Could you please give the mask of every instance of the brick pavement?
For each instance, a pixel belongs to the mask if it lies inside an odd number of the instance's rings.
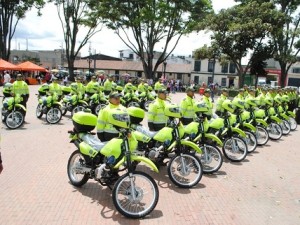
[[[260,147],[252,154],[247,156],[246,160],[240,163],[233,163],[225,161],[219,172],[213,175],[205,175],[197,186],[191,189],[180,189],[174,186],[167,176],[166,168],[162,168],[159,174],[155,174],[142,166],[138,168],[147,171],[154,177],[159,186],[160,196],[159,201],[154,211],[147,217],[141,220],[132,220],[122,217],[115,209],[112,202],[110,190],[91,180],[81,188],[75,188],[69,184],[66,170],[68,157],[75,150],[75,146],[69,143],[67,131],[73,127],[69,116],[64,117],[60,124],[54,125],[48,125],[43,117],[40,121],[35,116],[37,86],[30,86],[31,93],[25,125],[19,130],[8,130],[2,126],[1,133],[2,137],[1,150],[4,162],[4,170],[0,177],[0,224],[6,225],[19,224],[55,224],[183,224],[255,224],[260,225],[271,224],[290,225],[299,224],[300,218],[300,156],[299,152],[300,140],[300,128],[278,141],[269,141],[268,146]],[[174,102],[181,100],[185,94],[179,93],[172,97]]]

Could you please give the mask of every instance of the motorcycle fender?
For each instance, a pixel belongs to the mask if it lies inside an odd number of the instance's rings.
[[[296,117],[295,113],[294,113],[291,111],[287,111],[288,115],[289,115],[294,118]]]
[[[190,141],[184,140],[180,140],[181,145],[185,145],[190,147],[194,149],[197,153],[202,153],[202,150],[194,143]],[[167,149],[170,150],[174,147],[175,147],[176,143],[177,142],[173,142],[172,145]]]
[[[141,156],[131,155],[131,160],[133,161],[137,161],[142,162],[146,164],[154,171],[158,173],[159,172],[157,166],[149,159],[143,156]],[[114,166],[114,170],[115,169],[119,168],[123,163],[124,165],[125,159],[125,157],[124,157]]]
[[[257,123],[261,124],[265,127],[269,126],[268,125],[268,124],[265,120],[261,119],[255,119]]]
[[[88,103],[87,102],[83,100],[79,100],[79,104],[80,103],[84,105],[88,106]]]
[[[236,133],[242,137],[246,137],[246,135],[244,131],[238,128],[233,127],[232,130],[232,131]]]
[[[63,106],[60,102],[56,102],[52,104],[57,105],[60,107],[64,107]]]
[[[22,110],[27,111],[25,107],[24,106],[20,104],[18,104],[14,105],[19,108],[22,108]]]
[[[271,116],[271,119],[276,122],[279,123],[281,123],[283,121],[276,116]]]
[[[223,146],[223,142],[215,135],[210,133],[206,133],[205,136],[205,137],[210,139],[216,142],[218,142],[216,143],[220,146]]]
[[[248,123],[243,123],[243,127],[244,126],[248,128],[252,131],[255,132],[256,130],[256,129],[252,124]]]
[[[280,114],[280,116],[284,119],[288,121],[290,117],[288,116],[284,113]]]

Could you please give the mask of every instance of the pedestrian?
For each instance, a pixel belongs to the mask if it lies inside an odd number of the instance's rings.
[[[6,71],[5,70],[3,78],[4,80],[4,85],[6,83],[10,83],[11,79],[11,78],[10,74]]]

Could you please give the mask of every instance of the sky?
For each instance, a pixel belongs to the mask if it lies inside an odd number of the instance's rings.
[[[25,18],[19,21],[13,40],[12,38],[11,49],[14,50],[27,50],[31,51],[38,50],[51,50],[64,48],[63,34],[62,30],[61,23],[58,17],[56,8],[53,4],[48,4],[41,10],[42,16],[37,16],[37,11],[34,9],[27,13]],[[87,56],[89,52],[89,46],[92,54],[102,54],[115,57],[119,57],[119,51],[124,50],[128,48],[113,31],[103,28],[100,32],[91,38],[89,43],[81,50],[81,56]],[[192,51],[203,46],[210,43],[210,34],[203,31],[199,33],[195,32],[186,36],[181,37],[180,41],[173,52],[174,55],[181,55],[188,56],[192,54]],[[212,0],[214,10],[218,11],[221,9],[230,7],[237,3],[232,0]],[[78,41],[80,41],[80,37],[79,35]],[[158,51],[160,49],[154,49]]]

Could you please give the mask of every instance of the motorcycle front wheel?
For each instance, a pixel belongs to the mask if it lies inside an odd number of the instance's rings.
[[[202,177],[203,173],[203,168],[199,158],[194,155],[190,153],[187,153],[183,154],[175,155],[170,161],[167,168],[169,177],[172,182],[176,185],[181,188],[190,188],[198,184],[200,181]]]
[[[200,160],[203,167],[203,172],[206,174],[210,174],[218,171],[221,167],[223,162],[223,158],[221,153],[217,146],[206,144],[204,144],[199,146],[201,148],[202,152],[202,154],[196,153],[196,155]]]
[[[232,137],[226,138],[223,143],[223,147],[222,148],[224,156],[229,160],[235,162],[239,162],[245,159],[248,151],[247,148],[247,146],[244,140],[239,137],[233,136]]]
[[[81,105],[78,105],[74,107],[71,113],[72,117],[76,112],[83,111],[85,110],[85,107]]]
[[[52,107],[47,111],[46,116],[46,121],[50,124],[55,124],[59,122],[61,120],[62,116],[62,112],[60,108],[56,107]]]
[[[267,128],[267,130],[269,134],[270,139],[273,140],[279,140],[281,138],[283,134],[281,126],[279,124],[275,123],[274,124],[273,122],[269,124]]]
[[[283,135],[288,135],[290,133],[291,129],[290,123],[286,120],[284,119],[283,119],[281,124],[280,122],[280,127],[281,125]]]
[[[144,108],[147,112],[149,109],[149,105],[154,101],[147,100],[149,101],[145,101],[144,104]]]
[[[132,101],[128,103],[127,107],[140,107],[139,103],[135,101]]]
[[[94,112],[95,110],[95,115],[98,115],[101,109],[105,108],[107,106],[104,104],[100,104],[96,106]]]
[[[18,128],[23,124],[24,120],[24,114],[22,112],[18,111],[14,111],[10,112],[5,118],[5,121],[4,121],[6,125],[9,129],[16,129]]]
[[[89,178],[89,174],[83,171],[86,164],[86,162],[83,156],[80,152],[81,151],[77,150],[73,152],[69,158],[67,168],[67,173],[70,181],[72,185],[77,186],[75,187],[80,187],[86,183],[88,183],[87,182]]]
[[[256,130],[255,134],[257,139],[257,144],[261,146],[261,145],[265,145],[268,141],[269,140],[269,136],[268,132],[264,127],[260,126],[256,126]]]
[[[43,114],[43,105],[42,104],[38,104],[36,110],[36,116],[37,118],[41,118]]]
[[[291,131],[293,131],[297,129],[297,123],[295,119],[294,118],[290,117],[288,121],[290,125],[291,129]]]
[[[153,211],[156,206],[158,202],[159,196],[159,192],[158,187],[156,183],[152,177],[147,174],[139,171],[135,171],[131,173],[127,173],[120,177],[114,186],[112,193],[113,202],[117,210],[123,215],[127,217],[136,219],[144,217]]]
[[[257,146],[257,139],[254,133],[253,133],[249,131],[244,131],[246,135],[246,137],[244,138],[242,138],[245,142],[247,145],[247,152],[249,153],[254,152]]]

